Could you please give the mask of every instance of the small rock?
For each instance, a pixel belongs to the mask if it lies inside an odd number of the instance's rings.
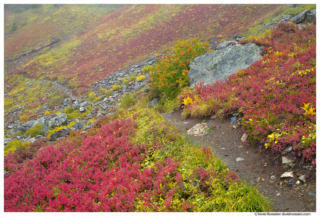
[[[281,175],[281,178],[285,178],[289,177],[293,178],[293,172],[292,171],[290,172],[286,172]]]
[[[291,152],[293,148],[292,146],[289,146],[282,151],[284,153],[286,153]]]
[[[309,192],[308,194],[311,196],[315,196],[316,198],[316,191],[315,193]]]
[[[302,184],[301,183],[299,180],[295,183],[298,185]]]
[[[236,116],[232,117],[231,118],[231,123],[230,124],[236,123]]]
[[[79,110],[81,112],[85,112],[85,107],[80,107]]]
[[[304,175],[302,175],[298,178],[305,183],[306,181],[306,176]]]
[[[245,159],[241,157],[237,157],[239,158],[236,158],[236,162],[239,162],[244,160]]]
[[[270,178],[273,180],[277,179],[276,178],[273,174]]]
[[[245,132],[241,138],[241,141],[244,142],[247,140],[248,135],[247,135]]]
[[[157,106],[158,104],[158,99],[157,98],[153,98],[151,102],[151,103],[153,106]]]
[[[295,16],[291,19],[293,23],[298,24],[303,23],[306,19],[307,17],[310,13],[310,11],[306,10],[302,12]]]
[[[282,164],[288,164],[294,162],[293,160],[288,159],[288,158],[283,156],[282,159]]]
[[[294,184],[294,180],[295,179],[291,178],[288,183],[289,185],[293,186]]]
[[[277,193],[276,196],[280,196],[280,193]]]
[[[262,181],[261,177],[258,177],[256,180],[257,184],[258,183]]]

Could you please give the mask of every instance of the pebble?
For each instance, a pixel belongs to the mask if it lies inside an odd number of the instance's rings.
[[[277,193],[276,196],[280,196],[280,193]]]
[[[308,194],[311,196],[316,196],[316,191],[315,193],[309,192]]]
[[[237,157],[239,158],[236,158],[236,162],[239,162],[244,160],[245,159],[241,157]]]
[[[277,179],[276,178],[273,174],[270,178],[273,180]]]
[[[290,172],[286,172],[281,175],[281,179],[282,178],[290,177],[293,178],[293,172],[292,171]]]
[[[305,175],[301,175],[299,178],[301,181],[306,182],[306,179]]]
[[[298,185],[302,184],[301,183],[299,180],[295,183]]]

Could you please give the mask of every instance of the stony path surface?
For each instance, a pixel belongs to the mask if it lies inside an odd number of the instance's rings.
[[[212,131],[205,135],[201,136],[191,136],[187,134],[187,131],[197,124],[202,123],[204,119],[186,119],[182,119],[179,112],[162,114],[165,119],[171,124],[175,124],[180,131],[185,134],[198,145],[212,147],[215,155],[221,158],[225,161],[229,168],[237,172],[241,179],[245,180],[256,186],[261,193],[270,198],[273,202],[273,207],[274,211],[285,212],[316,212],[316,197],[314,196],[316,192],[316,174],[314,168],[307,164],[303,163],[301,159],[295,159],[294,168],[286,171],[293,171],[294,175],[292,179],[288,178],[282,179],[280,177],[285,171],[282,167],[281,155],[278,159],[275,159],[277,155],[269,151],[260,151],[259,146],[253,147],[248,145],[244,145],[241,140],[243,132],[240,128],[233,129],[229,119],[221,121],[217,120],[205,119],[206,124],[210,127],[212,127]],[[305,183],[296,184],[299,175],[305,174],[309,175]],[[245,159],[236,163],[236,161],[239,157]]]

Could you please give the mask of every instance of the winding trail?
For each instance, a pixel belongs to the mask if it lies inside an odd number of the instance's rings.
[[[273,207],[274,211],[283,212],[316,212],[316,197],[308,194],[316,192],[316,173],[313,167],[310,170],[310,165],[306,164],[300,159],[296,159],[294,168],[292,170],[294,174],[294,184],[298,180],[297,173],[303,174],[308,172],[310,176],[305,183],[290,185],[284,182],[290,179],[280,179],[280,177],[285,171],[281,165],[281,156],[276,159],[277,154],[274,154],[270,151],[260,151],[259,146],[253,147],[248,145],[244,145],[241,140],[243,132],[240,128],[233,129],[230,120],[225,120],[198,119],[190,118],[185,120],[181,118],[180,112],[164,113],[162,115],[171,125],[176,125],[180,132],[187,135],[196,145],[212,147],[214,154],[224,160],[230,170],[235,170],[241,179],[245,180],[258,188],[259,192],[270,198],[273,202]],[[214,128],[208,134],[199,137],[189,136],[185,131],[202,122],[204,120],[208,126]],[[243,157],[243,161],[236,162],[237,157]],[[270,178],[271,176],[276,176],[275,181]]]

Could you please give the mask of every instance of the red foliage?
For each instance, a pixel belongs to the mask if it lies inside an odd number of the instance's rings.
[[[311,116],[304,115],[305,111],[301,108],[304,104],[308,104],[316,109],[316,69],[315,65],[316,57],[316,48],[315,39],[316,37],[315,24],[300,31],[295,24],[282,22],[274,29],[270,35],[255,41],[245,41],[242,43],[253,42],[269,47],[265,51],[266,53],[262,59],[254,63],[248,68],[230,76],[228,81],[224,82],[217,82],[210,86],[197,85],[193,94],[198,95],[198,101],[191,105],[185,106],[185,109],[189,109],[191,113],[196,108],[200,101],[206,103],[213,100],[213,105],[210,109],[207,115],[212,115],[218,110],[222,109],[224,114],[228,115],[238,111],[242,112],[244,116],[243,127],[249,135],[249,141],[253,142],[258,141],[265,143],[269,141],[268,135],[275,132],[284,134],[274,142],[271,147],[274,152],[281,152],[287,145],[293,145],[295,150],[307,160],[311,160],[315,158],[316,143],[304,145],[300,142],[302,136],[308,137],[312,132],[315,121],[315,115]],[[180,100],[188,96],[190,95],[181,95]]]

